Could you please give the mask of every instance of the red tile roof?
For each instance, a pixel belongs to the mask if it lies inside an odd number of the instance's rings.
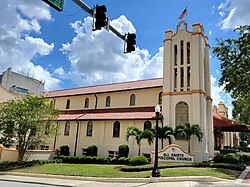
[[[250,129],[249,127],[248,129],[248,126],[241,124],[238,122],[228,119],[224,118],[217,114],[213,114],[213,123],[214,127],[216,127],[220,128],[221,131],[230,132],[244,132],[248,131],[249,133]]]
[[[59,115],[57,120],[61,121],[70,120],[119,120],[138,119],[154,119],[155,117],[154,107],[142,107],[140,108],[128,108],[108,109],[102,109],[85,111],[77,111],[70,113],[70,111]]]
[[[142,80],[136,81],[124,82],[120,83],[108,84],[93,86],[86,87],[76,88],[61,90],[51,91],[47,93],[46,92],[46,97],[50,98],[57,97],[68,96],[77,95],[92,94],[109,92],[120,91],[149,88],[156,87],[162,87],[163,85],[163,79],[161,78],[156,78],[154,79]]]

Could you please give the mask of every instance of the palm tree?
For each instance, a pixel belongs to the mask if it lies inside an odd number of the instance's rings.
[[[199,143],[200,142],[202,141],[203,133],[199,125],[197,124],[190,125],[190,123],[186,123],[185,126],[180,125],[176,126],[175,131],[175,137],[180,134],[181,135],[187,139],[188,141],[188,151],[190,154],[190,140],[192,135],[195,135],[198,139]]]
[[[158,136],[160,140],[161,138],[161,146],[163,150],[163,143],[164,139],[168,139],[169,145],[172,143],[172,136],[174,136],[174,131],[172,127],[168,126],[163,126],[165,127],[159,127],[158,130]]]
[[[141,141],[144,137],[145,138],[147,139],[149,144],[153,143],[154,135],[154,134],[151,130],[147,129],[143,131],[139,129],[138,128],[133,126],[129,126],[127,129],[127,131],[126,140],[129,141],[129,137],[132,136],[134,136],[136,140],[136,142],[139,148],[138,151],[138,156],[140,156],[141,148]]]

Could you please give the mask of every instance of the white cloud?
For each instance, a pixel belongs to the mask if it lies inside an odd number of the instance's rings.
[[[40,33],[41,27],[39,23],[40,20],[51,20],[51,15],[49,11],[49,7],[42,1],[27,0],[23,1],[17,0],[1,0],[0,5],[1,9],[0,14],[1,19],[0,20],[0,74],[9,67],[11,66],[14,71],[23,74],[27,75],[28,72],[33,72],[33,77],[39,80],[45,81],[45,86],[47,90],[59,88],[60,81],[52,76],[49,72],[42,67],[33,63],[32,60],[38,56],[42,56],[50,54],[54,47],[53,43],[49,44],[40,38],[36,38],[32,37],[31,33],[33,32]]]
[[[218,105],[218,104],[221,100],[228,108],[228,115],[230,119],[232,116],[232,107],[233,109],[232,103],[232,99],[230,95],[230,94],[227,93],[223,91],[224,87],[225,86],[219,86],[216,78],[211,75],[211,96],[213,100],[213,105],[219,106]]]
[[[249,8],[250,6],[250,1],[248,0],[225,0],[218,8],[220,16],[224,18],[220,23],[221,27],[221,29],[225,30],[230,29],[235,29],[235,28],[240,26],[241,25],[245,25],[250,24],[250,18],[249,20],[250,14]]]
[[[163,48],[159,48],[159,53],[152,57],[147,50],[137,47],[135,52],[125,54],[123,53],[124,47],[124,42],[111,32],[107,32],[106,30],[92,31],[92,18],[88,17],[81,21],[70,24],[76,35],[70,43],[63,44],[62,50],[67,56],[71,64],[71,69],[67,73],[65,70],[59,69],[55,72],[61,77],[68,78],[75,81],[78,85],[90,85],[111,82],[117,82],[142,79],[162,76],[162,70]],[[119,32],[124,34],[129,32],[134,34],[135,29],[131,22],[124,16],[121,16],[117,19],[111,21],[111,25],[119,31]]]

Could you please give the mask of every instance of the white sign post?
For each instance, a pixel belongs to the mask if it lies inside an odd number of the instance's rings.
[[[180,146],[173,144],[171,144],[158,152],[158,162],[167,163],[193,163],[194,161],[194,156],[191,154],[183,150],[182,149]],[[151,159],[154,163],[154,156],[155,152],[153,151],[151,155]]]

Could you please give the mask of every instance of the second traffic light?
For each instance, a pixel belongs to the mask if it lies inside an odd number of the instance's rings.
[[[127,35],[126,42],[127,42],[126,53],[132,53],[130,52],[135,51],[136,39],[136,34],[132,33],[133,34],[128,33]]]
[[[97,30],[101,30],[102,27],[106,26],[107,22],[107,17],[105,13],[107,12],[107,9],[105,5],[100,6],[96,5],[95,20],[95,29]]]

